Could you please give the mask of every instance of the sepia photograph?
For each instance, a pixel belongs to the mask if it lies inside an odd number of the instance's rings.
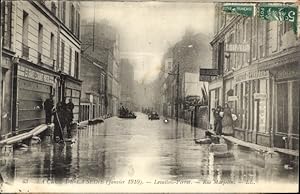
[[[299,192],[299,141],[300,57],[300,0],[273,1],[177,0],[0,0],[0,117],[0,193],[295,193]]]

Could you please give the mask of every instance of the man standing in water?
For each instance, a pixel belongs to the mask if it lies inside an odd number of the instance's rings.
[[[51,94],[50,93],[50,97],[46,99],[44,103],[45,117],[46,119],[45,120],[46,124],[50,124],[52,121],[52,110],[54,107],[53,95]]]
[[[73,119],[74,116],[73,115],[74,104],[73,103],[71,98],[70,98],[68,103],[66,105],[66,115],[67,119],[66,117],[67,123],[66,122],[67,126],[67,130],[68,138],[72,137],[71,136],[71,126]]]

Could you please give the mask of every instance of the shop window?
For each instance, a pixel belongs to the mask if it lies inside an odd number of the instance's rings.
[[[299,111],[299,105],[300,87],[300,81],[295,81],[294,83],[293,81],[292,94],[292,108],[293,116],[292,129],[292,133],[295,134],[299,134],[299,116],[300,118]]]
[[[277,131],[280,132],[287,133],[288,129],[288,90],[288,83],[281,83],[277,85]]]

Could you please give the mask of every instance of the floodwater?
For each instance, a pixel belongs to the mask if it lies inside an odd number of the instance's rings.
[[[107,119],[105,123],[89,126],[83,129],[78,129],[73,132],[73,137],[76,141],[72,144],[68,143],[64,146],[59,144],[54,144],[46,140],[39,144],[33,145],[26,150],[17,149],[11,154],[1,157],[1,174],[4,180],[10,182],[17,180],[36,181],[36,182],[51,181],[58,184],[73,180],[105,180],[119,178],[132,178],[151,181],[166,180],[190,180],[202,182],[250,183],[257,183],[261,181],[298,183],[298,169],[283,169],[283,163],[271,163],[252,151],[241,149],[236,146],[231,147],[234,157],[225,159],[215,158],[208,150],[208,145],[195,144],[194,139],[204,137],[204,130],[194,129],[190,125],[182,123],[176,125],[174,121],[164,123],[162,119],[150,121],[145,114],[137,113],[137,119],[122,119],[114,117]]]

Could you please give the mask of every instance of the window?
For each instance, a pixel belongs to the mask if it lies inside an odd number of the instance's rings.
[[[79,39],[80,35],[80,14],[81,13],[77,12],[77,36]]]
[[[62,7],[62,18],[61,18],[63,23],[66,23],[66,1],[64,1]]]
[[[28,31],[29,19],[28,12],[27,14],[24,10],[23,12],[23,20],[22,37],[22,56],[26,57],[27,58],[29,57],[29,53],[28,40]]]
[[[282,32],[283,34],[291,30],[292,30],[292,22],[286,21],[285,21],[283,22],[282,23],[283,28]]]
[[[292,91],[292,111],[293,115],[292,116],[293,120],[292,125],[292,133],[298,135],[299,133],[299,117],[300,119],[299,110],[299,105],[300,87],[300,81],[296,81],[291,84],[293,84]]]
[[[252,58],[255,59],[257,58],[257,22],[258,18],[256,17],[254,18],[253,19],[253,32],[252,37],[253,35],[252,40]]]
[[[74,22],[76,18],[75,17],[75,9],[73,4],[71,4],[71,8],[70,21],[70,25],[69,25],[72,32],[74,33],[74,29],[75,25],[74,27]]]
[[[54,38],[54,34],[52,33],[51,33],[50,38],[50,59],[53,60],[54,60],[54,40],[55,42]]]
[[[63,41],[61,44],[61,71],[65,70],[64,69],[64,64],[65,50],[65,45]]]
[[[277,131],[279,132],[283,132],[287,133],[288,129],[288,90],[288,83],[281,83],[277,85]]]
[[[69,54],[69,58],[70,56],[69,61],[69,75],[72,75],[72,67],[73,69],[72,64],[72,49],[70,46]]]
[[[55,2],[52,2],[51,5],[51,11],[56,17],[56,12],[57,8]]]
[[[75,53],[75,62],[74,66],[75,64],[74,69],[74,77],[77,78],[78,78],[79,70],[79,54],[76,50]]]
[[[220,42],[218,46],[219,46],[218,49],[218,66],[219,74],[223,74],[224,60],[224,42]]]
[[[41,58],[43,45],[43,25],[39,23],[38,32],[38,54],[39,62],[41,62]]]
[[[2,33],[3,40],[2,38],[3,42],[2,43],[3,47],[7,47],[10,48],[11,46],[11,32],[12,34],[11,26],[12,6],[12,2],[8,1],[2,1],[1,4],[1,15],[4,22],[0,25],[2,25]]]

